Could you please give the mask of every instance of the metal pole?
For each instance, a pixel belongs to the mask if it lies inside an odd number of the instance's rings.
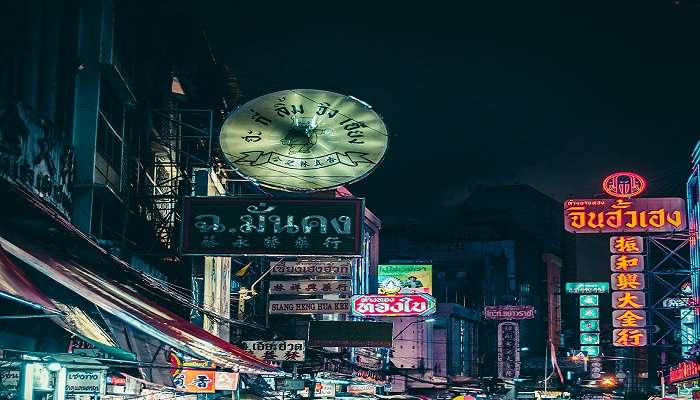
[[[547,385],[548,361],[548,356],[549,350],[548,352],[549,347],[547,342],[545,350],[545,356],[544,375],[544,394],[547,394],[547,390],[548,386]]]

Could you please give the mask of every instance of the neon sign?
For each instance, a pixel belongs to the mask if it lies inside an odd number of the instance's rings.
[[[653,198],[619,199],[571,199],[566,201],[564,206],[565,216],[565,230],[574,233],[605,233],[628,232],[664,232],[681,231],[687,228],[685,200],[678,198]]]
[[[685,361],[670,369],[669,378],[670,382],[673,383],[694,378],[700,377],[700,366],[697,362],[691,361]]]
[[[603,190],[608,194],[614,197],[623,198],[630,198],[638,195],[646,188],[646,182],[644,178],[636,173],[628,172],[617,172],[606,177],[603,182]]]

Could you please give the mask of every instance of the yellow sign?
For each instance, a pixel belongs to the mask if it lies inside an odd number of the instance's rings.
[[[291,191],[315,191],[332,189],[361,179],[372,171],[382,160],[388,144],[387,128],[377,113],[367,104],[353,97],[320,90],[296,89],[276,92],[259,97],[243,105],[229,115],[222,127],[220,137],[221,147],[225,155],[239,173],[257,183],[275,189]]]

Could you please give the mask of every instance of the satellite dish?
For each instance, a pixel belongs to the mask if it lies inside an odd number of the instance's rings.
[[[259,97],[244,104],[230,114],[222,126],[220,138],[221,147],[225,155],[239,174],[260,185],[278,190],[307,192],[327,190],[360,180],[376,168],[383,158],[388,144],[387,128],[377,113],[367,104],[353,97],[326,91],[306,89],[295,89],[276,92]]]

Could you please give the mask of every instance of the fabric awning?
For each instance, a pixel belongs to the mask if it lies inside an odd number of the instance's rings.
[[[13,235],[9,232],[3,231],[0,237],[0,247],[20,260],[56,282],[94,304],[102,310],[132,327],[180,351],[217,364],[217,366],[254,374],[276,372],[277,368],[258,359],[237,347],[192,324],[188,321],[174,313],[142,297],[136,289],[121,283],[103,278],[84,265],[66,255],[57,254],[45,246],[28,239]]]
[[[1,296],[28,306],[51,313],[58,314],[62,313],[58,309],[45,294],[40,291],[26,276],[20,267],[13,262],[1,248],[0,250],[0,296]]]

